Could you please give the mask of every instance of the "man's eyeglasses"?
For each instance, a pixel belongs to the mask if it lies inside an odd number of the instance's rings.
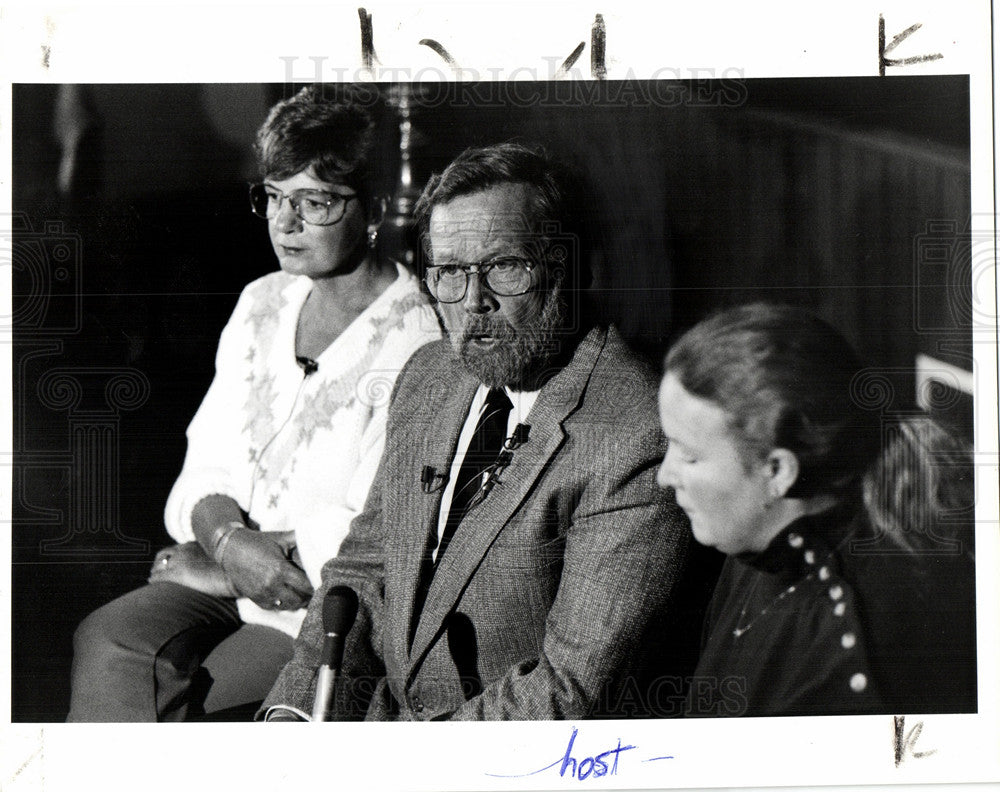
[[[283,200],[287,198],[297,217],[305,223],[312,225],[331,225],[337,223],[344,217],[348,201],[359,198],[356,193],[344,194],[311,189],[299,189],[287,194],[268,184],[254,184],[250,189],[250,200],[253,213],[268,220],[278,216]]]
[[[518,257],[505,256],[471,264],[450,264],[427,267],[425,281],[432,296],[441,303],[457,303],[464,299],[467,292],[469,275],[475,273],[481,276],[486,287],[495,294],[501,296],[517,296],[525,294],[531,290],[533,285],[532,270],[537,266],[536,262]]]

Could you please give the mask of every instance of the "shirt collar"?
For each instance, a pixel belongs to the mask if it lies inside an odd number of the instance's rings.
[[[845,503],[819,513],[802,516],[794,521],[779,533],[764,550],[758,553],[749,552],[737,554],[736,558],[742,563],[763,572],[775,575],[785,581],[796,580],[812,572],[824,563],[853,530],[854,507]]]
[[[508,425],[511,429],[518,424],[527,423],[527,418],[541,390],[529,391],[516,391],[504,386],[504,390],[511,402],[512,408],[508,421]],[[480,384],[474,395],[470,411],[470,416],[478,416],[485,403],[489,389],[486,385]]]

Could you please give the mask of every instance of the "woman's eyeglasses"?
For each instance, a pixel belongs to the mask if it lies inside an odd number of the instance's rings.
[[[346,212],[347,202],[358,197],[356,193],[344,194],[311,189],[299,189],[287,194],[268,184],[253,184],[250,189],[251,208],[257,216],[268,219],[278,216],[283,200],[287,198],[296,216],[305,223],[312,225],[331,225],[340,221]]]

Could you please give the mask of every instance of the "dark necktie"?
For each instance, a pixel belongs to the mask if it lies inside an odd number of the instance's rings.
[[[491,389],[488,394],[464,459],[458,474],[446,525],[436,555],[436,561],[439,562],[462,519],[478,502],[477,496],[481,493],[484,476],[496,462],[507,434],[507,425],[512,404],[503,389]]]

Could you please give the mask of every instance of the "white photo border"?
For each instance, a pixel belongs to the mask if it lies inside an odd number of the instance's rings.
[[[374,21],[376,65],[367,73],[360,62],[357,4],[282,5],[249,2],[178,5],[80,3],[47,9],[21,3],[0,7],[0,151],[0,216],[11,213],[11,83],[277,82],[323,80],[551,79],[581,41],[587,46],[565,78],[590,79],[590,42],[596,14],[602,15],[607,32],[607,79],[639,78],[876,76],[878,72],[877,25],[883,16],[888,41],[917,22],[923,26],[892,51],[900,59],[940,53],[940,59],[887,68],[886,80],[897,74],[969,74],[971,99],[972,206],[978,232],[996,240],[992,56],[995,38],[989,2],[843,2],[820,6],[788,2],[663,4],[654,8],[633,0],[612,4],[540,2],[529,3],[364,4]],[[980,475],[977,518],[979,712],[975,715],[926,715],[906,720],[908,735],[918,720],[924,725],[905,763],[893,761],[894,723],[891,716],[640,721],[440,724],[326,724],[291,730],[253,724],[192,724],[185,727],[0,724],[0,782],[5,788],[59,790],[99,784],[103,789],[284,788],[310,784],[401,790],[558,789],[588,785],[617,789],[997,782],[1000,778],[1000,629],[997,409],[996,272],[976,289],[983,326],[975,328],[977,459]],[[589,757],[623,746],[617,775],[583,781],[539,769],[561,758],[575,728],[577,757]],[[0,585],[5,616],[9,620],[10,546],[3,542]],[[11,466],[4,463],[0,520],[10,525]],[[10,680],[10,624],[0,644],[0,676]],[[5,461],[12,447],[11,412],[5,406],[0,446]],[[436,39],[464,69],[457,72],[421,39]],[[3,268],[2,316],[11,316],[9,267]],[[10,337],[0,342],[1,370],[11,372]],[[0,690],[0,717],[10,718],[10,690]]]

